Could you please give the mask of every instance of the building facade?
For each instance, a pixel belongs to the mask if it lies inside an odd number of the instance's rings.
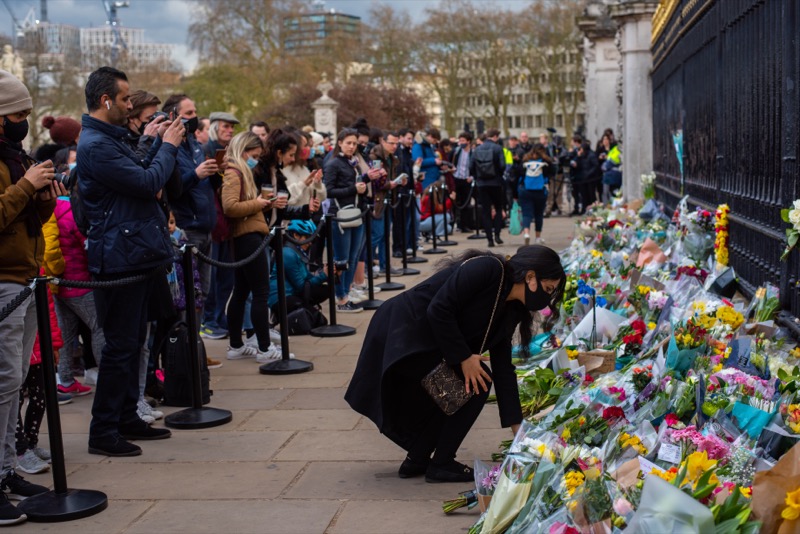
[[[124,27],[117,27],[121,38],[127,47],[121,50],[121,56],[130,70],[168,65],[172,62],[173,45],[144,42],[144,29]],[[80,29],[80,42],[82,65],[84,69],[91,70],[107,62],[111,55],[111,50],[114,39],[114,33],[111,26],[100,26],[102,27]]]
[[[284,18],[281,39],[283,52],[289,55],[300,56],[326,55],[331,49],[339,49],[353,45],[359,46],[360,41],[361,17],[339,13],[332,9],[326,12],[322,11],[288,17]]]

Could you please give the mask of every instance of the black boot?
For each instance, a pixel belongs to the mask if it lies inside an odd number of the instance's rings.
[[[466,483],[474,481],[474,474],[473,469],[452,459],[451,461],[445,464],[439,465],[431,463],[426,472],[425,480],[429,483],[454,482]]]

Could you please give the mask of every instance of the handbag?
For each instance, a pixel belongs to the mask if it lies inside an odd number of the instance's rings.
[[[421,384],[423,388],[431,397],[440,409],[447,415],[454,415],[475,393],[467,393],[465,382],[449,364],[443,359],[435,368],[422,379]],[[491,256],[501,263],[501,278],[495,302],[489,322],[479,353],[483,353],[494,318],[504,283],[505,268],[497,257]],[[475,258],[470,258],[465,264]]]
[[[361,210],[353,204],[350,204],[343,207],[339,205],[338,199],[333,199],[338,209],[336,216],[336,219],[341,229],[350,228],[356,228],[361,226],[363,221],[361,215]]]

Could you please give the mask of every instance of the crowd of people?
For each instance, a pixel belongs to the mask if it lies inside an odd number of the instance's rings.
[[[468,233],[482,227],[489,248],[500,244],[513,202],[522,207],[525,244],[529,244],[531,224],[540,244],[544,217],[566,212],[564,184],[571,183],[575,214],[582,213],[598,196],[606,200],[621,185],[621,153],[609,129],[594,152],[583,138],[573,137],[573,150],[566,151],[559,138],[543,134],[534,145],[525,133],[502,142],[497,128],[444,140],[437,128],[382,130],[362,119],[336,133],[316,132],[311,128],[275,127],[258,120],[245,129],[235,115],[219,110],[202,117],[190,95],[173,93],[164,99],[143,89],[132,90],[124,72],[105,66],[90,74],[85,89],[87,112],[79,121],[69,117],[44,117],[51,141],[30,154],[22,148],[34,104],[25,85],[5,71],[0,74],[0,307],[13,301],[31,278],[43,275],[78,281],[109,282],[94,289],[52,285],[52,330],[60,333],[57,370],[59,403],[94,392],[88,452],[108,456],[134,456],[143,451],[131,441],[169,439],[170,430],[150,425],[164,414],[155,407],[160,396],[159,347],[169,329],[186,313],[195,313],[201,337],[229,340],[226,358],[265,362],[281,358],[277,273],[272,257],[275,242],[263,246],[272,229],[283,225],[287,314],[318,308],[333,292],[338,313],[358,313],[367,295],[366,271],[396,273],[386,252],[389,240],[393,258],[424,248],[423,239],[458,229]],[[30,496],[47,490],[24,480],[16,470],[33,473],[48,469],[49,451],[38,446],[38,428],[44,413],[41,360],[34,348],[36,325],[34,299],[28,298],[0,326],[0,439],[7,444],[0,456],[0,525],[25,519],[7,500],[7,496]],[[189,243],[201,254],[191,273],[181,271],[178,248]],[[196,310],[187,310],[182,278],[191,276],[196,286]],[[333,265],[325,265],[323,253],[327,237],[332,241]],[[213,267],[203,256],[221,262],[240,262],[236,268]],[[323,217],[333,218],[332,235],[327,236]],[[221,367],[223,362],[207,356],[208,369]],[[25,418],[19,413],[26,394],[30,404]],[[376,264],[367,266],[367,247],[371,247]],[[364,217],[371,217],[371,235],[365,235]]]

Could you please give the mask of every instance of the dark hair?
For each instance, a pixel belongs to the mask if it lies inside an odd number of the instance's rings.
[[[400,138],[401,136],[398,132],[391,130],[386,130],[382,132],[382,136],[383,140],[387,140],[388,136],[392,136]]]
[[[374,144],[378,144],[383,136],[382,130],[377,128],[370,128],[369,138],[369,142]]]
[[[488,135],[487,132],[485,132],[478,135],[478,139],[482,142],[486,141],[488,139]]]
[[[549,332],[560,316],[560,305],[563,298],[566,282],[566,275],[562,266],[558,253],[548,247],[541,245],[530,245],[520,247],[514,256],[507,259],[503,256],[489,252],[475,249],[468,249],[458,256],[446,258],[438,262],[436,266],[438,271],[463,264],[468,259],[481,256],[494,256],[503,262],[507,278],[511,280],[511,284],[524,283],[528,272],[533,270],[539,283],[543,280],[558,280],[559,282],[552,294],[548,306],[550,314],[542,323],[542,331]],[[534,313],[523,314],[523,318],[519,325],[519,329],[523,358],[529,357],[529,345],[533,336],[533,326]]]
[[[183,101],[189,99],[188,95],[184,94],[171,94],[164,103],[162,107],[162,111],[169,113],[174,109],[172,108],[177,108]]]
[[[400,137],[404,137],[409,133],[415,133],[409,128],[403,128],[398,131],[398,136]]]
[[[249,124],[248,130],[251,131],[253,127],[264,127],[268,135],[271,131],[269,125],[264,121],[254,121]]]
[[[496,128],[491,128],[486,131],[486,134],[487,138],[499,137],[500,135],[500,131]]]
[[[507,139],[510,141],[512,140],[517,141],[519,140],[517,136],[516,135],[512,135]]]
[[[591,147],[589,143],[587,142],[583,142],[580,147],[584,153],[587,153],[591,151]]]
[[[140,113],[147,107],[152,106],[157,106],[162,102],[155,94],[142,90],[138,90],[131,93],[130,98],[132,109],[127,116],[130,118],[137,118]]]
[[[462,131],[458,136],[460,138],[464,138],[466,139],[468,143],[472,141],[473,137],[471,133],[466,131]]]
[[[452,142],[448,139],[442,139],[439,143],[440,148],[443,148],[448,146],[452,146]]]
[[[365,136],[370,136],[370,128],[365,118],[358,118],[351,126],[351,128],[357,131],[358,136],[364,135]]]
[[[206,121],[210,119],[207,117],[198,117],[198,127],[197,131],[204,131],[205,127],[203,125],[204,121]],[[210,127],[210,122],[209,125]]]
[[[269,172],[270,169],[277,168],[278,164],[278,152],[286,152],[293,146],[300,146],[295,132],[288,131],[278,128],[271,131],[266,140],[264,153],[261,158],[261,164],[265,171]]]
[[[582,136],[577,134],[572,136],[572,142],[581,143],[583,143],[584,140]]]
[[[540,143],[535,143],[531,150],[531,151],[526,154],[523,159],[524,161],[528,161],[536,159],[541,159],[548,163],[552,163],[552,159],[549,155],[544,145]]]
[[[85,97],[88,111],[92,112],[100,109],[100,100],[103,94],[114,100],[119,92],[119,81],[128,81],[127,76],[122,71],[106,66],[98,69],[91,73],[87,81],[85,88]]]
[[[435,128],[432,127],[427,130],[427,134],[437,140],[441,140],[441,134],[439,129]]]
[[[334,147],[335,154],[337,154],[341,151],[339,145],[341,141],[350,136],[358,136],[359,134],[357,130],[353,128],[343,128],[338,134],[335,140]]]

